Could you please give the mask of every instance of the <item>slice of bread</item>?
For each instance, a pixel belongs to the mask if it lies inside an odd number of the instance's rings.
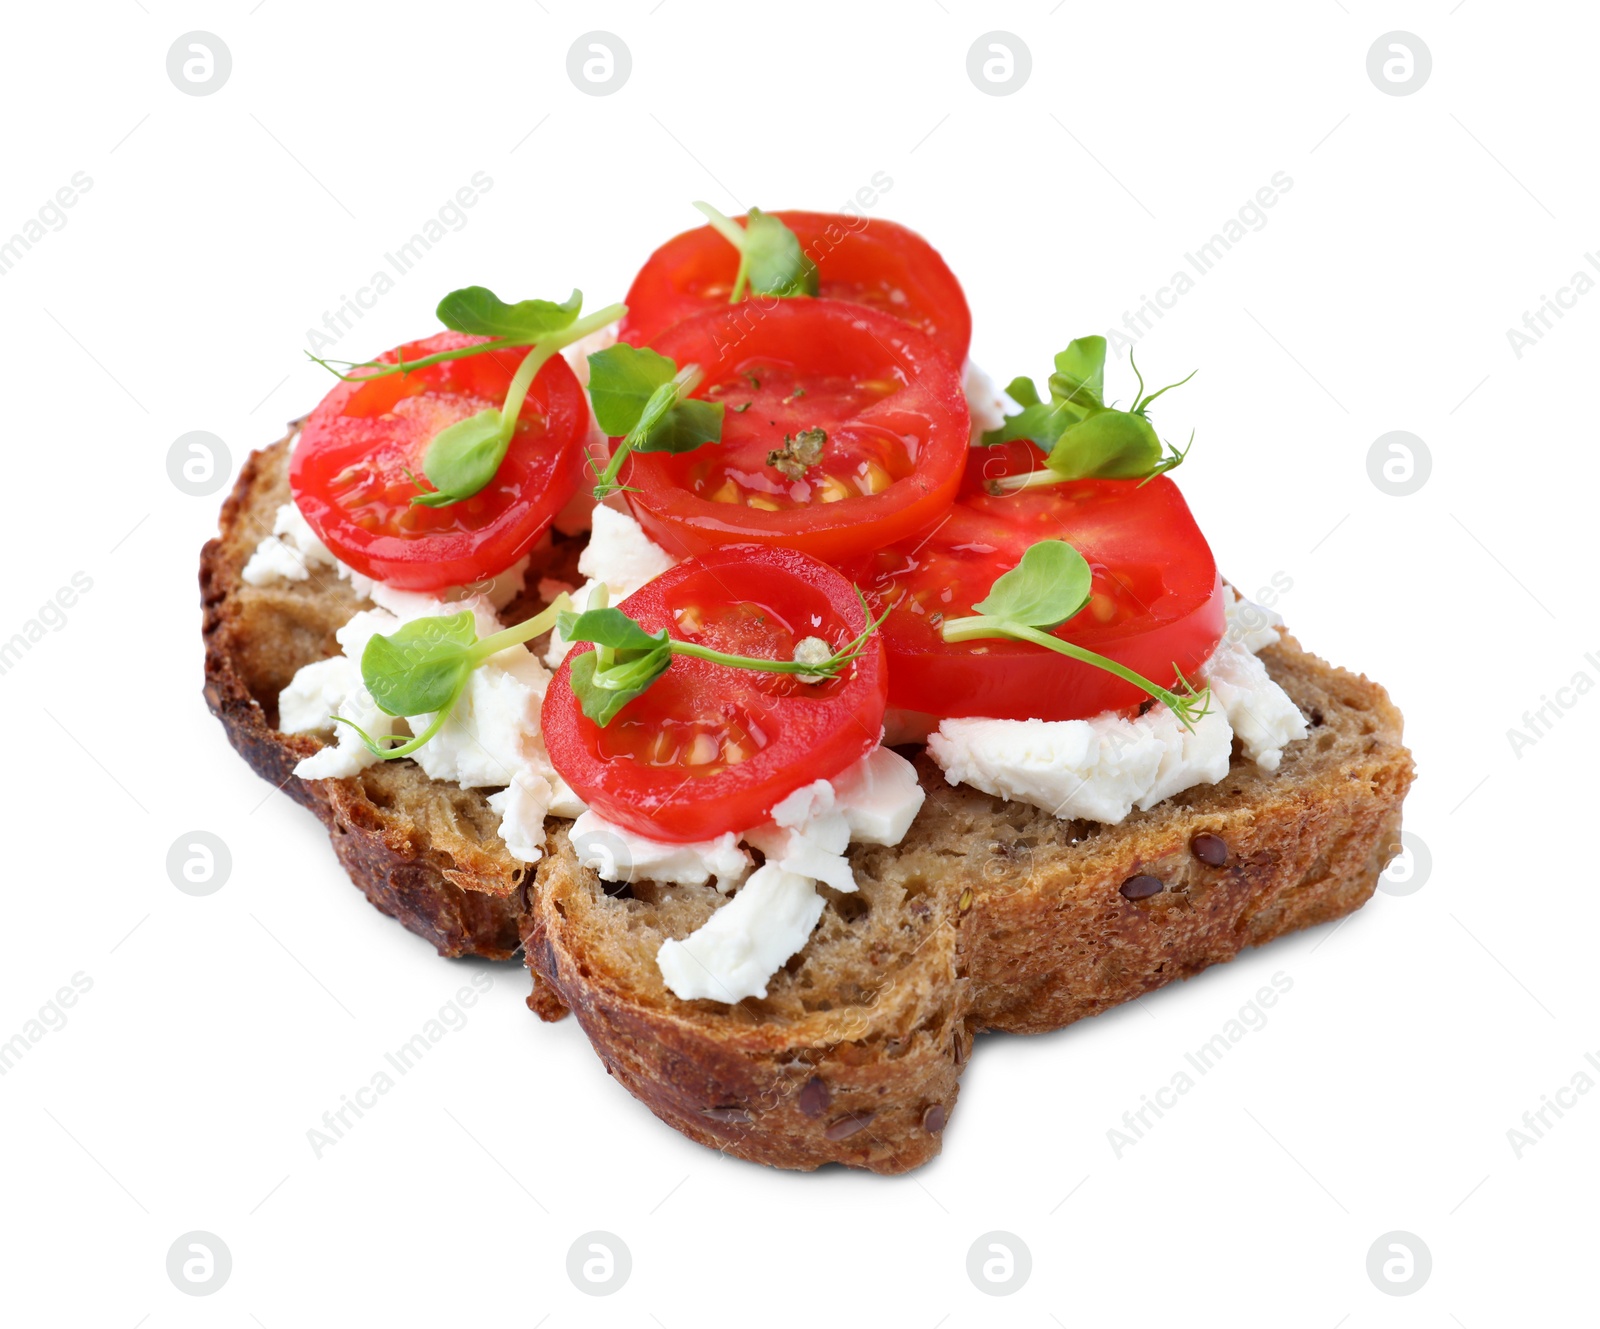
[[[381,763],[348,780],[301,782],[291,768],[320,741],[275,731],[277,695],[299,666],[337,651],[333,633],[363,602],[332,574],[285,586],[248,587],[238,575],[287,495],[287,440],[251,457],[202,557],[207,700],[247,762],[323,819],[343,866],[372,902],[449,955],[509,956],[521,937],[535,985],[528,1005],[549,1020],[573,1010],[609,1070],[666,1122],[700,1142],[746,1159],[802,1170],[832,1161],[882,1172],[903,1172],[937,1154],[974,1035],[987,1029],[1042,1033],[1118,1004],[1293,930],[1336,919],[1363,904],[1400,842],[1400,807],[1414,774],[1398,712],[1378,685],[1319,661],[1287,637],[1260,657],[1313,725],[1309,737],[1286,748],[1280,771],[1268,775],[1236,753],[1226,780],[1190,790],[1117,826],[1059,820],[1040,810],[949,785],[924,755],[916,758],[928,800],[901,846],[852,848],[857,894],[832,893],[812,939],[770,984],[768,998],[730,1005],[674,998],[654,963],[660,942],[697,929],[724,899],[708,887],[607,886],[576,863],[563,821],[550,820],[546,858],[533,870],[506,854],[485,792],[431,782],[410,762]],[[536,573],[572,582],[579,542],[557,539]],[[1125,899],[1120,887],[1136,875],[1156,876],[1164,889],[1142,900]],[[1192,847],[1198,834],[1221,839],[1227,860],[1213,866]],[[528,595],[504,611],[513,622],[541,607]]]
[[[1194,788],[1116,826],[1059,820],[1043,811],[949,784],[926,756],[915,757],[927,800],[901,846],[851,848],[857,894],[832,893],[813,938],[770,984],[768,998],[731,1005],[677,999],[665,987],[653,957],[663,938],[684,936],[704,923],[722,899],[711,887],[606,886],[577,864],[563,831],[539,871],[524,928],[528,964],[580,1021],[610,1072],[669,1124],[702,1143],[743,1158],[797,1169],[834,1161],[882,1172],[906,1171],[937,1154],[973,1038],[981,1030],[1043,1033],[1114,1006],[1293,930],[1335,919],[1364,904],[1400,842],[1400,809],[1414,770],[1401,738],[1401,716],[1378,685],[1321,662],[1287,637],[1261,657],[1313,725],[1309,737],[1286,748],[1279,772],[1267,775],[1237,754],[1222,783]],[[1161,893],[1130,901],[1119,888],[1142,873],[1160,879]],[[1200,834],[1220,838],[1227,861],[1212,867],[1192,847]]]

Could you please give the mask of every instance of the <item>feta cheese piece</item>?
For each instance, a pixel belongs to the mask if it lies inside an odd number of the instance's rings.
[[[411,757],[430,777],[470,788],[511,785],[518,771],[531,763],[549,765],[539,736],[542,699],[550,677],[537,658],[521,645],[493,656],[470,675],[467,686],[437,733]],[[433,714],[407,717],[413,733],[422,733],[434,720]]]
[[[851,842],[892,847],[903,839],[924,801],[925,795],[918,781],[914,765],[888,747],[878,746],[832,781],[836,802],[848,823]]]
[[[652,541],[632,517],[602,504],[594,510],[592,531],[589,542],[579,557],[578,569],[588,580],[573,596],[575,609],[580,612],[588,608],[591,594],[597,585],[605,584],[611,605],[616,603],[675,565],[672,557]],[[544,663],[554,670],[571,649],[558,632],[552,632]]]
[[[1273,610],[1242,596],[1230,585],[1224,585],[1226,623],[1223,639],[1252,654],[1278,642],[1281,636],[1284,622],[1281,616]]]
[[[726,893],[743,878],[753,864],[750,857],[738,844],[739,837],[731,832],[705,842],[677,843],[653,840],[606,821],[596,813],[586,810],[573,823],[569,836],[580,865],[595,870],[602,880],[615,881],[648,880],[677,885],[700,885],[715,877],[717,890]]]
[[[307,581],[313,570],[334,570],[339,563],[316,535],[294,501],[281,504],[275,515],[272,533],[261,541],[242,570],[241,577],[248,585],[263,586],[280,581]]]
[[[1212,688],[1213,706],[1221,706],[1234,733],[1241,741],[1246,754],[1262,769],[1270,772],[1279,769],[1284,745],[1306,736],[1309,731],[1305,720],[1287,693],[1271,678],[1257,656],[1225,640],[1201,672]]]
[[[811,879],[769,863],[753,872],[736,894],[685,940],[667,939],[658,950],[657,962],[667,986],[682,1000],[708,999],[732,1004],[748,997],[765,997],[770,979],[788,959],[803,947],[821,916],[824,903]]]
[[[857,890],[851,867],[844,855],[850,841],[850,824],[842,809],[838,809],[834,786],[827,780],[818,780],[790,794],[773,808],[770,824],[745,831],[745,840],[763,853],[767,862],[793,874],[824,882],[843,893]]]
[[[1110,823],[1120,823],[1155,784],[1168,750],[1160,735],[1147,726],[1110,714],[1083,721],[1020,721],[973,718],[943,720],[927,746],[951,784],[964,783],[1001,798],[1034,804],[1061,818],[1081,818]]]
[[[516,771],[507,788],[489,796],[487,801],[492,810],[500,814],[501,822],[498,833],[512,856],[524,862],[536,862],[542,857],[545,835],[545,819],[552,801],[553,792],[550,781],[529,766]]]

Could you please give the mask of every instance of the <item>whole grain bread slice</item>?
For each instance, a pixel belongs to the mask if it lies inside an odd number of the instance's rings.
[[[368,602],[330,570],[311,567],[307,580],[256,587],[242,581],[241,570],[290,496],[287,471],[293,429],[285,439],[249,457],[220,516],[218,537],[204,545],[200,567],[207,705],[223,724],[233,746],[258,774],[317,815],[328,829],[334,851],[350,877],[375,906],[433,944],[442,955],[508,959],[517,952],[524,883],[531,878],[530,866],[511,858],[498,834],[499,818],[487,804],[488,790],[466,790],[431,780],[411,761],[377,763],[354,778],[306,781],[292,775],[295,763],[324,745],[313,735],[287,735],[276,729],[279,694],[301,666],[340,652],[333,633]],[[574,583],[580,541],[557,537],[540,552],[528,578],[531,589],[502,612],[508,622],[520,621],[543,607],[534,588],[542,575]]]
[[[333,632],[366,603],[331,572],[271,588],[245,585],[240,571],[287,496],[288,439],[250,457],[201,560],[207,701],[250,766],[323,820],[342,865],[371,902],[449,955],[511,956],[521,939],[535,986],[528,1004],[546,1020],[574,1011],[608,1069],[667,1123],[702,1143],[754,1161],[803,1170],[831,1161],[887,1173],[908,1170],[937,1154],[974,1036],[987,1029],[1042,1033],[1104,1010],[1283,934],[1345,915],[1368,899],[1383,867],[1399,847],[1400,806],[1414,773],[1397,711],[1379,686],[1306,654],[1288,637],[1261,657],[1313,725],[1310,736],[1287,749],[1279,772],[1267,775],[1236,753],[1227,779],[1188,791],[1115,827],[1059,820],[1042,811],[950,785],[924,755],[915,757],[928,800],[901,846],[852,848],[857,894],[831,893],[813,938],[770,984],[768,998],[731,1005],[674,998],[654,963],[661,940],[693,932],[723,900],[709,887],[608,886],[576,863],[564,821],[550,820],[546,856],[535,872],[506,853],[486,793],[433,782],[410,762],[379,763],[351,779],[302,782],[291,771],[321,741],[276,731],[277,695],[300,666],[338,651]],[[542,554],[539,574],[575,583],[578,542],[558,539]],[[1197,834],[1218,837],[1227,849],[1223,864],[1206,863],[1191,847]],[[1119,888],[1141,873],[1161,880],[1162,892],[1135,902]],[[516,622],[542,607],[531,593],[502,612]]]
[[[830,1161],[892,1174],[914,1167],[938,1153],[974,1035],[988,1029],[1033,1033],[1056,1029],[1194,973],[1284,933],[1340,917],[1364,903],[1399,844],[1401,803],[1414,771],[1401,739],[1401,717],[1380,686],[1321,662],[1288,637],[1261,657],[1314,727],[1269,775],[1236,753],[1227,779],[1191,790],[1116,826],[1059,820],[1044,811],[948,784],[926,756],[915,757],[927,800],[901,846],[852,848],[857,894],[832,893],[813,937],[770,984],[767,997],[733,1004],[679,1000],[665,987],[654,957],[661,942],[699,928],[722,901],[711,887],[606,886],[580,867],[562,830],[537,876],[524,926],[526,958],[535,975],[574,1011],[610,1072],[668,1124],[710,1147],[778,1167],[809,1169]],[[1164,889],[1149,898],[1128,900],[1120,888],[1138,874],[1157,877]],[[1220,838],[1227,857],[1219,867],[1202,860],[1193,846],[1201,835]],[[1220,846],[1203,840],[1198,849],[1215,859]]]

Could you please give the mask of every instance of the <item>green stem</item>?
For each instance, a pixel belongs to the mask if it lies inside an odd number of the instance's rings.
[[[618,488],[617,479],[624,464],[634,449],[675,403],[692,393],[704,378],[704,371],[696,364],[688,364],[678,371],[673,379],[655,389],[642,411],[638,422],[620,441],[606,468],[597,479],[593,496],[601,501]]]
[[[729,303],[737,303],[742,297],[748,277],[748,258],[746,252],[746,232],[735,222],[708,203],[697,201],[693,205],[706,216],[710,225],[738,251],[740,260],[734,284],[731,291]]]
[[[347,725],[355,731],[373,754],[385,760],[398,759],[409,756],[427,743],[443,726],[466,684],[464,677],[462,682],[423,732],[398,747],[383,747],[354,722],[336,715],[331,717],[334,722]]]
[[[783,674],[832,674],[855,657],[858,652],[846,652],[834,655],[825,661],[811,663],[732,655],[672,638],[669,643],[672,654],[691,657],[730,667]]]
[[[307,352],[309,358],[334,374],[343,381],[360,382],[410,372],[436,364],[522,344],[498,338],[489,341],[431,354],[416,360],[390,364],[378,361],[360,362],[341,362],[353,369],[369,369],[375,372],[358,375],[341,373],[332,367],[335,362],[320,358]]]
[[[1135,671],[1112,659],[1029,626],[994,616],[976,615],[944,622],[941,631],[945,641],[956,642],[997,637],[1006,637],[1042,646],[1055,652],[1105,670],[1127,681],[1169,707],[1188,728],[1193,701],[1152,682]]]
[[[986,485],[988,492],[994,495],[1001,495],[1021,492],[1025,490],[1048,487],[1067,482],[1070,477],[1047,468],[1018,475],[1008,476],[990,480]]]
[[[553,628],[560,613],[572,609],[572,601],[564,591],[548,606],[534,617],[478,641],[468,652],[474,668],[495,654],[516,645],[524,644]]]

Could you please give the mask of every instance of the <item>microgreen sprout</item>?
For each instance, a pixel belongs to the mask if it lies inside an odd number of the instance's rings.
[[[1146,394],[1143,379],[1130,351],[1130,362],[1139,381],[1132,408],[1125,411],[1105,404],[1103,387],[1106,344],[1104,337],[1092,336],[1075,340],[1055,357],[1055,371],[1048,380],[1049,401],[1042,400],[1031,378],[1021,376],[1013,380],[1005,392],[1023,408],[981,438],[986,446],[1026,438],[1048,452],[1045,469],[989,481],[989,492],[1003,494],[1085,478],[1129,478],[1145,483],[1183,463],[1193,442],[1181,449],[1161,441],[1146,415],[1150,404],[1171,389],[1189,381],[1193,375]]]
[[[974,615],[942,621],[942,639],[951,642],[1005,638],[1032,643],[1105,670],[1128,681],[1168,707],[1189,731],[1210,711],[1210,687],[1196,689],[1174,663],[1180,691],[1158,685],[1118,662],[1053,635],[1051,631],[1071,619],[1090,602],[1093,575],[1085,558],[1066,541],[1045,540],[1030,546],[1017,566],[996,578],[987,597],[973,605]]]
[[[361,667],[363,683],[380,711],[395,717],[433,715],[422,731],[412,737],[386,736],[387,742],[372,737],[352,721],[336,715],[332,719],[353,729],[371,753],[386,760],[408,757],[432,739],[443,726],[467,686],[473,671],[495,654],[531,640],[552,629],[561,613],[571,609],[571,598],[564,593],[535,617],[479,640],[472,611],[415,619],[388,635],[373,635],[362,652]]]
[[[665,629],[652,633],[620,609],[605,605],[604,587],[597,587],[585,612],[562,612],[556,626],[562,638],[573,643],[593,643],[596,650],[573,657],[569,680],[585,716],[604,728],[628,702],[642,694],[669,668],[674,655],[698,659],[727,667],[796,676],[804,684],[817,685],[834,677],[860,657],[884,616],[873,617],[863,597],[861,602],[868,623],[857,636],[836,650],[818,638],[802,639],[790,660],[734,655],[692,642],[670,637]]]
[[[693,206],[708,218],[710,225],[738,251],[740,260],[729,298],[729,303],[737,303],[747,294],[786,297],[817,295],[819,289],[816,265],[805,254],[796,235],[776,217],[752,207],[749,211],[743,227],[708,203],[696,201]]]
[[[434,488],[417,493],[410,501],[417,506],[444,507],[471,497],[491,483],[510,445],[528,391],[543,365],[563,348],[623,317],[627,308],[617,303],[580,318],[582,294],[575,289],[565,302],[528,299],[509,305],[485,287],[473,286],[450,292],[440,302],[435,313],[448,329],[489,339],[408,361],[400,354],[395,363],[317,361],[345,381],[356,382],[414,372],[430,365],[494,351],[529,348],[510,383],[502,407],[486,409],[445,427],[430,440],[423,462],[423,474]],[[351,372],[342,372],[334,365],[343,364]]]
[[[620,343],[588,356],[590,371],[589,392],[596,422],[605,433],[620,440],[607,466],[596,476],[595,498],[602,499],[624,487],[617,481],[624,465],[633,452],[686,452],[720,439],[724,412],[723,403],[694,400],[689,396],[703,380],[703,371],[694,363],[679,368],[673,360],[649,349]]]

